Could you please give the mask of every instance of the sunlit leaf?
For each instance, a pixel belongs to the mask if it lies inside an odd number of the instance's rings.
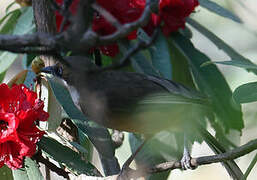
[[[257,65],[254,64],[247,61],[235,60],[231,61],[213,61],[205,62],[205,63],[201,65],[203,67],[214,63],[215,64],[220,64],[233,66],[242,68],[247,69],[257,69]]]
[[[21,35],[22,34],[31,33],[35,28],[35,26],[33,22],[33,14],[32,7],[26,7],[25,9],[24,7],[22,14],[19,18],[15,27],[13,31],[13,34]],[[9,52],[5,51],[0,54],[0,77],[4,77],[4,75],[7,70],[16,59],[18,56],[18,54],[16,54]]]
[[[31,159],[31,158],[26,157],[25,160],[25,168],[28,176],[30,180],[35,179],[40,180],[44,180],[44,179],[39,169],[39,165],[35,162],[36,161]]]
[[[18,9],[15,10],[10,12],[3,17],[0,21],[0,25],[2,25],[1,29],[0,30],[0,34],[4,34],[11,33],[15,27],[16,22],[17,23],[19,16],[20,18],[21,13],[22,12]]]
[[[227,9],[219,5],[215,2],[210,0],[198,0],[201,6],[216,14],[221,16],[232,20],[238,23],[241,23],[242,22],[239,17]]]
[[[26,157],[24,163],[24,168],[21,168],[16,170],[12,170],[14,180],[33,180],[35,179],[40,180],[44,180],[44,179],[39,169],[39,167],[37,163],[33,160],[31,159]]]
[[[13,178],[15,180],[30,180],[27,174],[27,172],[25,168],[21,168],[17,170],[12,170]]]
[[[12,2],[6,7],[5,12],[6,13],[8,13],[11,8],[12,7],[14,7],[12,6],[16,4],[15,0],[14,2]]]
[[[14,83],[15,84],[20,84],[24,83],[25,80],[28,72],[28,70],[24,70],[22,71],[16,75],[7,83],[9,87],[12,87]]]
[[[18,56],[18,54],[11,53],[6,51],[5,51],[1,53],[0,54],[0,76],[2,79],[0,80],[4,80],[3,79],[7,70],[16,59]]]
[[[247,70],[252,72],[256,74],[257,74],[257,70],[253,67],[257,66],[248,59],[244,57],[237,52],[231,47],[213,33],[194,20],[189,18],[187,21],[187,22],[195,28],[201,33],[205,36],[211,41],[220,49],[226,53],[231,59],[232,61],[236,60],[234,61],[242,63],[249,65],[253,65],[252,66],[251,68],[247,68]]]
[[[14,29],[13,34],[19,35],[31,33],[35,30],[35,26],[34,21],[33,11],[32,7],[25,7],[23,11],[21,16],[20,16],[16,25]]]

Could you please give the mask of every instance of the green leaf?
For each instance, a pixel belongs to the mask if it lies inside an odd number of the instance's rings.
[[[151,63],[151,61],[147,59],[141,51],[139,51],[131,57],[130,56],[132,66],[137,72],[141,73],[145,73],[149,75],[159,76],[160,74],[153,66]],[[120,51],[124,54],[126,54],[127,50],[133,47],[133,45],[132,43],[127,41],[128,42],[123,42],[119,43],[119,45]]]
[[[27,173],[25,168],[19,168],[21,169],[13,170],[12,169],[13,179],[16,180],[30,180]]]
[[[16,54],[12,53],[5,51],[1,53],[0,56],[0,78],[1,76],[0,80],[2,81],[4,77],[7,70],[16,59],[18,56],[18,54]]]
[[[24,8],[22,14],[19,18],[15,27],[13,31],[13,34],[15,34],[19,35],[28,33],[32,32],[35,28],[35,26],[33,22],[33,14],[32,7],[26,7],[28,8]],[[0,54],[0,77],[3,77],[5,73],[7,70],[16,59],[18,56],[18,54],[11,53],[6,51],[5,51]]]
[[[238,23],[241,23],[242,22],[238,16],[237,16],[227,9],[226,9],[214,2],[209,0],[199,0],[200,5],[205,8],[214,13],[221,16],[232,20]]]
[[[231,61],[212,61],[206,62],[200,66],[202,67],[212,64],[218,64],[229,65],[242,68],[247,69],[257,69],[257,65],[254,64],[247,61],[235,60]]]
[[[168,43],[167,43],[166,39],[161,32],[160,32],[154,43],[149,48],[145,49],[149,52],[153,68],[158,72],[158,74],[167,79],[171,79],[172,75],[172,71],[171,58],[169,51]],[[138,39],[142,41],[150,41],[151,38],[149,37],[147,33],[145,33],[143,29],[139,29],[137,33]],[[148,68],[146,68],[142,67],[149,73],[146,74],[150,73],[147,71]],[[151,75],[153,73],[151,72],[150,72]]]
[[[11,7],[16,4],[15,0],[14,2],[12,2],[6,7],[5,12],[7,14]]]
[[[29,71],[28,70],[24,70],[16,74],[13,78],[8,81],[7,85],[10,87],[11,87],[15,84],[24,84],[28,87],[30,87],[31,82],[30,84],[25,84],[24,82],[28,76]]]
[[[99,125],[92,121],[89,121],[84,115],[76,106],[73,102],[71,97],[68,91],[63,85],[61,81],[57,78],[52,77],[47,77],[50,86],[53,93],[57,100],[61,105],[63,109],[65,112],[74,123],[82,132],[86,134],[101,156],[103,165],[105,171],[105,168],[111,167],[113,168],[109,171],[113,171],[115,173],[119,173],[119,167],[118,162],[114,155],[115,151],[113,147],[110,135],[107,129]],[[109,172],[105,173],[109,174]]]
[[[35,180],[33,179],[40,180],[44,180],[44,179],[38,167],[39,167],[37,163],[33,160],[31,159],[26,157],[24,163],[24,168],[21,168],[16,170],[12,170],[14,180]]]
[[[15,27],[16,23],[17,23],[18,19],[21,15],[21,11],[18,9],[15,10],[6,14],[0,21],[1,26],[4,21],[6,23],[1,27],[0,32],[0,34],[7,34],[12,32]]]
[[[4,23],[6,19],[11,15],[17,11],[17,10],[15,10],[13,11],[8,13],[3,17],[0,19],[0,25],[2,25],[3,21]],[[20,10],[18,10],[18,11],[19,11]]]
[[[257,161],[257,154],[256,154],[248,167],[242,179],[240,180],[247,180],[247,178],[255,165]]]
[[[6,71],[1,73],[0,74],[0,83],[3,81],[6,73]]]
[[[36,179],[37,180],[44,180],[44,179],[39,169],[39,165],[33,160],[29,158],[26,157],[25,160],[25,168],[28,176],[30,180]]]
[[[230,129],[235,129],[240,131],[244,126],[242,116],[241,107],[232,102],[232,93],[225,79],[218,69],[215,65],[210,65],[203,68],[200,66],[204,63],[211,60],[207,56],[196,49],[190,41],[178,33],[173,35],[170,42],[174,45],[187,60],[192,70],[192,72],[195,82],[200,90],[204,93],[211,98],[214,110],[218,117],[219,122],[222,122],[226,131]]]
[[[68,167],[69,169],[78,174],[85,174],[91,176],[100,176],[100,174],[98,170],[89,162],[87,160],[83,160],[80,155],[69,148],[64,146],[55,140],[50,138],[44,137],[37,143],[39,147],[39,148],[43,150],[49,156],[56,161]]]
[[[25,7],[23,11],[21,16],[20,16],[16,25],[14,29],[13,34],[19,35],[31,33],[35,30],[35,25],[33,21],[34,20],[33,11],[32,7]]]
[[[0,74],[6,71],[11,65],[15,60],[17,58],[18,54],[11,53],[4,51],[6,52],[2,52],[0,56]]]
[[[234,100],[238,103],[247,103],[257,101],[257,82],[252,82],[250,83],[244,84],[236,88],[234,92],[233,91],[233,96]]]
[[[157,69],[162,76],[163,77],[167,79],[171,79],[172,78],[172,74],[171,57],[169,51],[168,44],[166,40],[166,39],[162,33],[159,33],[159,34],[153,45],[149,48],[148,49],[149,53],[150,51],[152,63],[155,69]]]
[[[12,170],[5,165],[1,167],[0,170],[0,175],[1,179],[8,180],[13,180]]]
[[[169,43],[169,49],[172,61],[171,60],[172,66],[172,80],[173,80],[187,86],[195,89],[195,86],[193,82],[192,76],[190,71],[190,67],[186,59],[172,43]]]
[[[215,34],[210,31],[194,20],[189,18],[188,20],[187,18],[187,22],[201,33],[205,36],[211,41],[220,49],[222,50],[230,57],[233,62],[234,60],[238,62],[248,64],[253,66],[253,67],[257,66],[248,59],[244,57],[237,52],[227,44],[221,39],[215,35]],[[254,68],[247,68],[247,70],[252,72],[256,74],[257,74],[257,70]]]

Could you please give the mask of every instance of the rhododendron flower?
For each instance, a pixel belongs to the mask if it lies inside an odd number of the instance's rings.
[[[14,85],[11,89],[5,84],[1,84],[0,87],[0,168],[5,164],[10,168],[14,169],[21,168],[23,164],[23,157],[31,157],[36,151],[36,144],[40,138],[44,135],[44,131],[39,130],[36,125],[40,121],[46,121],[48,117],[48,113],[43,110],[43,101],[37,99],[37,94],[29,89],[24,85]]]
[[[156,27],[161,24],[163,32],[166,35],[176,31],[180,28],[184,28],[186,18],[194,11],[195,7],[199,5],[198,0],[160,0],[159,5],[159,13],[157,14],[151,13],[151,19],[147,26],[144,27],[144,29],[150,36]],[[130,23],[137,20],[141,15],[145,7],[145,0],[96,0],[97,3],[105,9],[111,14],[122,24]],[[92,27],[93,30],[100,35],[108,35],[113,34],[117,29],[109,23],[104,17],[95,13],[93,20]],[[118,45],[115,43],[113,44],[99,47],[102,53],[109,56],[115,56],[119,51]],[[77,5],[80,0],[74,0],[70,8],[71,13],[75,15]],[[126,37],[131,40],[136,38],[136,31],[133,31]],[[59,30],[62,18],[62,17],[57,12],[57,26]],[[55,0],[59,3],[63,3],[63,0]]]
[[[142,10],[141,8],[136,8],[131,6],[131,0],[96,0],[96,2],[110,13],[122,24],[123,24],[135,21],[141,16]],[[96,14],[94,16],[92,27],[93,30],[100,35],[109,35],[115,32],[116,28],[109,23],[103,16]],[[109,45],[107,45],[99,47],[100,51],[104,54],[108,56],[115,56],[119,51],[119,49],[116,43]],[[58,31],[60,30],[60,26],[62,22],[63,18],[57,11],[56,16],[56,22]],[[78,4],[79,0],[74,0],[70,8],[71,13],[74,14],[76,13],[76,8]],[[136,31],[133,31],[126,37],[131,40],[136,38]],[[55,0],[60,4],[64,1],[62,0]]]
[[[179,28],[183,28],[185,27],[185,23],[186,17],[187,17],[194,11],[195,7],[199,5],[199,4],[198,0],[160,0],[159,5],[159,13],[158,15],[154,14],[152,14],[152,18],[148,25],[143,29],[149,34],[152,34],[153,30],[153,28],[161,24],[162,20],[164,23],[162,26],[163,34],[168,35],[172,32],[176,32]],[[145,6],[145,0],[132,0],[131,4],[135,7],[141,8],[142,10]]]

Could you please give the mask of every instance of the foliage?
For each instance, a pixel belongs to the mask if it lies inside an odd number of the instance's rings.
[[[217,64],[227,65],[231,68],[238,67],[256,74],[257,65],[237,52],[220,38],[195,20],[188,17],[199,5],[218,15],[240,24],[241,20],[234,13],[210,0],[179,1],[173,2],[166,0],[162,0],[149,16],[147,23],[143,23],[139,26],[134,25],[127,33],[111,42],[105,42],[99,45],[91,47],[90,43],[83,54],[91,59],[98,65],[99,61],[101,68],[109,68],[115,72],[114,65],[123,64],[119,70],[134,72],[146,75],[145,77],[160,77],[168,80],[162,81],[163,90],[167,87],[165,83],[173,80],[187,86],[177,87],[178,97],[174,98],[168,96],[158,100],[162,102],[168,101],[172,104],[180,103],[180,95],[188,97],[183,103],[199,102],[197,98],[202,97],[207,100],[203,104],[208,106],[208,112],[199,117],[194,115],[193,119],[198,119],[201,128],[205,129],[209,123],[215,132],[215,140],[220,146],[213,145],[208,138],[202,134],[190,135],[190,141],[206,141],[216,154],[222,153],[236,146],[229,136],[230,132],[235,130],[241,133],[244,127],[244,123],[241,104],[257,101],[257,82],[244,84],[232,91],[222,72],[217,68]],[[46,75],[39,82],[33,83],[37,75],[30,71],[33,58],[46,53],[40,53],[42,44],[32,43],[32,47],[22,47],[22,63],[24,71],[20,72],[9,82],[10,86],[17,84],[24,84],[28,87],[32,87],[45,102],[50,117],[46,134],[37,145],[37,151],[56,162],[64,175],[67,171],[75,176],[82,174],[89,176],[102,176],[92,159],[93,147],[98,151],[105,176],[119,173],[120,169],[112,139],[109,129],[98,124],[87,117],[77,105],[72,96],[59,78]],[[142,0],[97,0],[93,10],[101,13],[84,12],[86,19],[91,23],[92,31],[96,36],[109,38],[121,28],[140,19],[147,5],[146,1]],[[9,10],[13,3],[6,9],[6,14],[0,20],[0,81],[4,79],[6,72],[19,56],[16,50],[21,46],[10,48],[4,46],[5,41],[1,39],[7,36],[20,37],[34,34],[36,30],[33,8],[29,6],[31,1],[16,1],[24,6],[13,10]],[[183,153],[184,131],[175,133],[168,128],[150,137],[145,146],[135,159],[138,166],[145,166],[150,167],[159,163],[181,158]],[[33,150],[18,157],[20,163],[10,164],[4,155],[7,151],[0,149],[0,165],[5,164],[14,169],[21,168],[12,171],[14,180],[25,179],[43,179],[37,163],[32,156],[36,150],[33,143]],[[80,13],[77,0],[69,1],[56,0],[52,2],[55,9],[56,20],[58,35],[53,37],[60,38],[65,32],[72,33],[71,27],[76,15]],[[202,53],[192,41],[192,26],[210,41],[227,54],[231,58],[224,61],[216,61],[206,55],[206,51]],[[70,141],[62,137],[55,136],[49,137],[51,133],[56,133],[64,119],[70,119],[74,125],[78,136],[77,141]],[[54,49],[54,55],[60,56],[77,55],[82,48],[74,49],[58,44],[58,48]],[[143,141],[142,135],[130,132],[129,137],[129,144],[132,152],[136,151],[138,147]],[[225,166],[228,172],[234,178],[242,173],[234,161],[229,161]],[[163,179],[168,177],[169,171],[159,174],[149,175],[148,179]],[[0,126],[3,130],[2,122],[5,117],[7,123],[11,118],[2,116],[2,101],[6,101],[1,95],[0,100],[1,119]],[[2,149],[4,143],[1,132],[0,137],[0,145]],[[0,170],[9,174],[10,170],[5,167]],[[156,124],[164,122],[160,119],[156,119]],[[155,29],[161,29],[155,35]],[[158,110],[163,106],[154,106]],[[36,133],[35,127],[30,133]],[[27,90],[24,85],[17,85]],[[53,47],[50,40],[49,49]],[[233,174],[233,169],[239,172]],[[45,51],[51,55],[52,51]],[[40,91],[38,83],[42,85]],[[144,101],[145,105],[151,101]],[[75,35],[74,40],[79,41]],[[33,118],[38,121],[40,117]],[[64,62],[60,58],[60,63]]]

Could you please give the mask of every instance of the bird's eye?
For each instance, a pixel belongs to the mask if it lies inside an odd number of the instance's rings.
[[[62,66],[61,68],[60,66],[56,68],[55,75],[59,77],[62,77],[63,73],[63,71]]]

